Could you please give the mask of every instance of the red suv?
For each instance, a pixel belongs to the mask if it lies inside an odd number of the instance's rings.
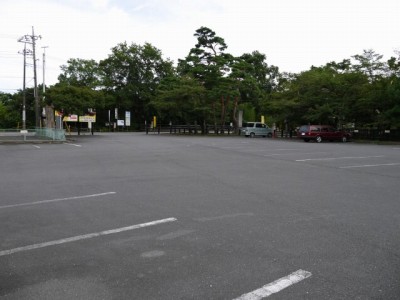
[[[297,133],[297,137],[302,139],[306,142],[309,142],[310,140],[314,140],[319,143],[325,140],[333,141],[335,140],[339,140],[343,142],[347,142],[351,137],[350,133],[340,130],[338,130],[333,127],[329,125],[304,125],[299,128]]]

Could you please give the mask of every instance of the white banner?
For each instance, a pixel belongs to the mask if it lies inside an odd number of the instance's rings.
[[[130,111],[126,111],[125,114],[125,126],[130,126],[131,124],[131,115]]]

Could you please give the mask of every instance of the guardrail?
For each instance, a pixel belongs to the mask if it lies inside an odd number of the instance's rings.
[[[352,135],[354,139],[376,140],[381,141],[400,141],[400,129],[383,130],[373,129],[356,129],[352,131]]]
[[[145,128],[146,134],[151,133],[156,133],[161,134],[159,133],[182,134],[203,134],[201,133],[210,134],[227,134],[229,135],[234,133],[234,128],[228,125],[220,126],[222,125],[206,125],[203,133],[200,125],[192,125],[194,124],[182,125],[178,124],[176,125],[159,125],[155,128],[147,127]]]
[[[37,128],[33,129],[28,129],[24,130],[18,129],[0,129],[0,142],[25,142],[46,141],[65,141],[66,139],[65,135],[65,131],[61,129],[43,128]]]
[[[349,132],[352,134],[352,139],[359,140],[366,140],[389,141],[400,141],[400,129],[383,130],[373,129],[356,129]],[[146,134],[150,133],[161,134],[159,133],[180,134],[202,134],[202,130],[200,125],[192,125],[194,124],[184,125],[180,124],[174,125],[164,125],[160,124],[155,128],[147,127],[145,128]],[[234,128],[228,125],[223,126],[219,125],[206,125],[204,134],[214,134],[218,135],[223,134],[234,134],[235,132]],[[295,130],[275,130],[273,133],[273,138],[293,139],[297,138],[297,134]]]

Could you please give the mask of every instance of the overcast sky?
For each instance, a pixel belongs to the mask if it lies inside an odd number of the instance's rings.
[[[308,70],[312,65],[320,66],[332,61],[341,61],[361,52],[365,49],[372,49],[384,56],[384,61],[397,54],[393,51],[400,50],[400,0],[248,0],[52,0],[0,0],[0,91],[13,93],[22,88],[23,80],[23,55],[17,53],[23,49],[23,44],[16,41],[26,34],[32,35],[32,25],[36,34],[42,37],[37,43],[37,59],[38,84],[43,83],[43,51],[46,46],[45,82],[47,86],[55,84],[60,73],[60,65],[66,64],[69,58],[93,59],[97,61],[107,58],[111,52],[111,48],[123,42],[141,44],[148,42],[162,51],[165,58],[169,58],[176,62],[180,58],[184,58],[197,41],[193,35],[198,28],[205,26],[215,31],[217,35],[223,38],[228,46],[226,51],[237,56],[257,50],[267,56],[267,64],[278,66],[280,71],[297,72]],[[27,67],[27,87],[33,86],[33,67]]]

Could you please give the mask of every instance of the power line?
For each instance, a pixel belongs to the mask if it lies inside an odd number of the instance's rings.
[[[14,90],[12,91],[16,90],[20,90],[18,89],[5,88],[1,88],[0,86],[0,90]]]
[[[4,33],[0,34],[0,38],[14,39],[18,36],[11,34],[2,34]]]

